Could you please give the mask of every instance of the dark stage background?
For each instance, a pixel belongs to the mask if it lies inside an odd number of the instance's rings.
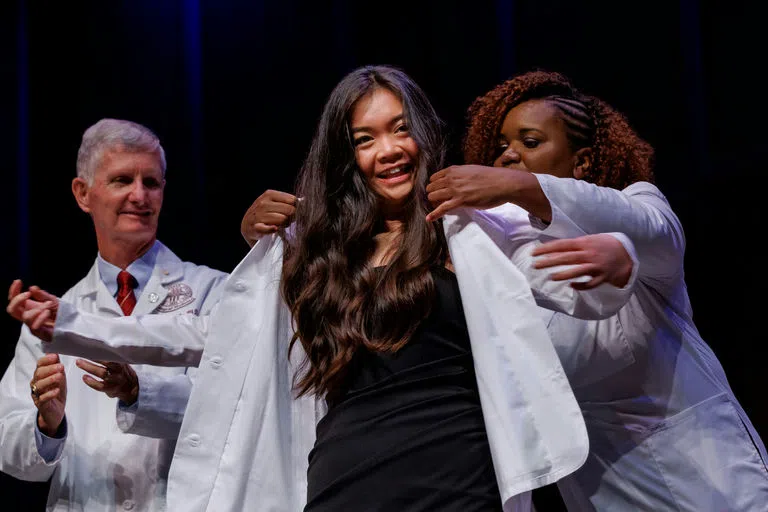
[[[17,276],[60,295],[86,273],[97,253],[90,219],[78,209],[69,190],[82,131],[101,117],[126,118],[147,125],[160,136],[168,157],[167,187],[159,237],[182,258],[230,271],[247,251],[239,232],[240,218],[253,199],[268,187],[290,191],[324,101],[334,84],[350,69],[369,62],[399,65],[422,85],[452,130],[452,162],[457,162],[457,147],[469,102],[512,74],[537,67],[565,72],[581,88],[602,97],[626,113],[637,130],[657,148],[657,181],[684,223],[688,239],[687,280],[698,327],[723,362],[735,392],[765,438],[768,434],[768,409],[764,407],[765,371],[759,352],[766,340],[763,328],[764,291],[761,205],[766,178],[766,92],[762,75],[766,46],[758,9],[735,2],[659,1],[654,2],[498,1],[365,2],[279,0],[24,2],[4,1],[0,11],[0,144],[4,199],[2,203],[0,289]],[[48,485],[23,483],[2,474],[0,484],[4,510],[42,510]],[[4,314],[1,318],[0,370],[11,360],[20,325]]]

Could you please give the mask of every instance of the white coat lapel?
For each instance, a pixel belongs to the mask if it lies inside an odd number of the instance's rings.
[[[95,295],[95,308],[96,312],[109,316],[123,316],[123,313],[116,301],[104,284],[99,273],[97,263],[95,263],[86,278],[84,287],[80,299],[87,295]]]
[[[482,408],[501,492],[505,500],[515,495],[555,481],[578,468],[586,459],[588,448],[586,430],[579,408],[540,315],[527,279],[496,244],[504,241],[494,236],[495,228],[488,226],[492,233],[487,233],[471,218],[470,212],[463,212],[445,217],[444,226],[461,293],[475,363]]]
[[[148,314],[154,311],[165,301],[168,294],[168,289],[163,286],[163,276],[159,274],[157,266],[139,298],[132,314],[137,315]]]
[[[187,306],[191,308],[195,301],[195,291],[188,284],[183,282],[184,275],[182,262],[167,247],[157,242],[160,245],[152,275],[137,302],[133,315],[138,315],[156,312],[167,313],[182,310]]]

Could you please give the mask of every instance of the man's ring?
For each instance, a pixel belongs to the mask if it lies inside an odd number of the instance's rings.
[[[109,367],[104,369],[106,370],[103,379],[105,380],[109,378],[111,374]]]
[[[35,383],[31,383],[30,385],[31,391],[31,395],[36,398],[39,398],[39,395],[37,387]]]

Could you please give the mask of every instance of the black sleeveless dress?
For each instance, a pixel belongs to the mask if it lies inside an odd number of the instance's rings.
[[[432,311],[406,345],[395,354],[374,353],[362,350],[356,355],[347,378],[347,391],[331,405],[328,413],[317,426],[317,439],[309,456],[307,505],[304,512],[379,511],[439,511],[444,512],[501,511],[502,507],[481,409],[468,334],[455,274],[439,266],[433,269],[436,291]]]

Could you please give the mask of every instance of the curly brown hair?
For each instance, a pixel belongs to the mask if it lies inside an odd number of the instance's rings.
[[[566,126],[568,138],[574,150],[591,146],[593,162],[584,178],[588,182],[617,189],[622,189],[637,181],[653,182],[653,148],[631,128],[625,116],[600,99],[583,93],[574,87],[569,79],[560,73],[538,70],[524,73],[507,80],[473,102],[467,112],[468,128],[463,141],[464,162],[468,164],[492,165],[497,155],[498,140],[505,117],[512,108],[523,102],[534,99],[544,99],[556,106]]]

